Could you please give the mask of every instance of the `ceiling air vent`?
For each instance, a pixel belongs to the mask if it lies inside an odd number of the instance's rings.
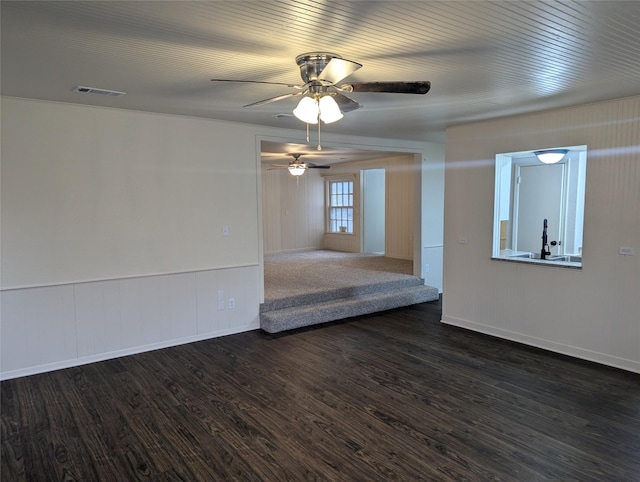
[[[121,96],[127,94],[124,92],[109,90],[96,88],[81,86],[76,86],[73,90],[74,92],[101,95],[115,97]]]

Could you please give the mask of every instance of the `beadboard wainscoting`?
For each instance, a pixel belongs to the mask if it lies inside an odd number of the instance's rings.
[[[432,245],[428,246],[424,246],[422,252],[423,276],[425,285],[436,287],[438,288],[440,293],[442,293],[442,278],[443,266],[442,262],[443,254],[443,245]]]
[[[1,294],[2,335],[1,346],[1,378],[6,379],[54,370],[107,359],[259,328],[258,309],[258,265],[218,269],[29,288],[4,290]],[[220,289],[225,300],[219,304]]]

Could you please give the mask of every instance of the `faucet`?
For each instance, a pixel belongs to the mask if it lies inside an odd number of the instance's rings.
[[[547,233],[547,219],[545,218],[543,222],[542,242],[541,257],[542,260],[546,259],[546,256],[551,254],[549,249]]]

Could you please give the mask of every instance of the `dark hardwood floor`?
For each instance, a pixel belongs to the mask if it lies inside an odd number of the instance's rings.
[[[345,480],[374,481],[379,480],[640,481],[640,376],[439,324],[441,302],[431,302],[276,336],[255,331],[54,372],[1,382],[1,481],[105,480],[109,481],[238,480]]]

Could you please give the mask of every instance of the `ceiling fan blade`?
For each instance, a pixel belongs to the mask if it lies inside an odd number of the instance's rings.
[[[361,105],[355,101],[346,96],[342,94],[334,94],[333,97],[342,112],[345,113],[350,112],[357,109],[361,107]]]
[[[361,82],[351,83],[347,85],[339,86],[342,90],[350,92],[381,93],[392,93],[415,94],[426,94],[430,89],[431,85],[429,81],[418,81],[414,82]]]
[[[334,84],[349,76],[362,67],[362,64],[344,59],[334,57],[330,60],[322,71],[318,75],[318,79],[330,82]]]
[[[277,96],[271,98],[265,99],[249,104],[242,106],[245,107],[253,107],[262,105],[281,100],[289,97],[301,95],[301,92],[297,92],[295,93],[290,93]]]
[[[270,164],[270,168],[267,169],[288,169],[289,167],[289,165],[282,165]]]
[[[306,163],[307,168],[318,169],[330,169],[331,166],[325,165],[318,165],[311,163]]]
[[[280,82],[257,81],[245,80],[223,79],[210,79],[211,81],[216,82],[220,82],[243,83],[265,84],[272,85],[280,85],[285,86],[291,88],[301,88],[303,87],[295,84],[279,83]]]

